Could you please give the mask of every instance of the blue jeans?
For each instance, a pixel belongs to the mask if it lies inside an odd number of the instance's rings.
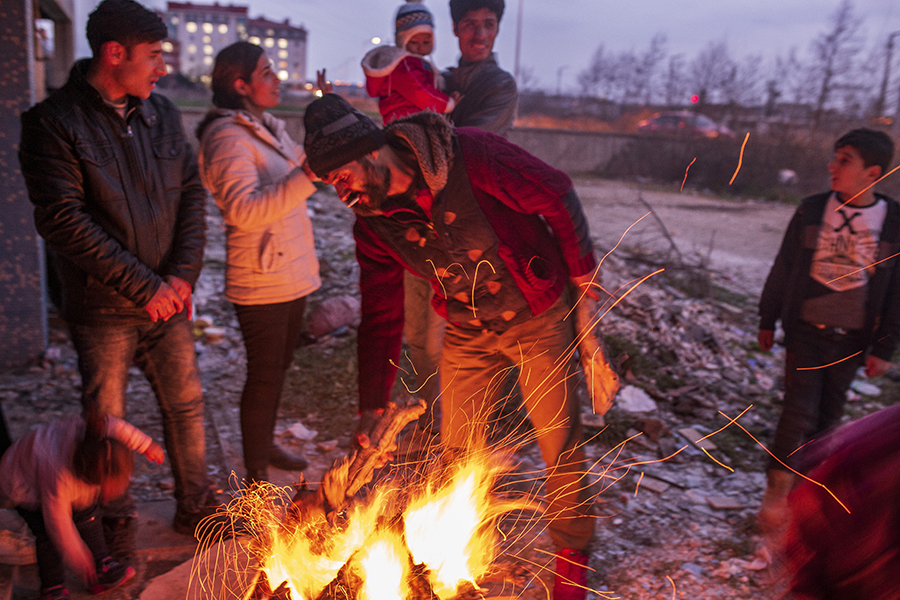
[[[448,448],[467,448],[487,440],[491,414],[501,398],[501,393],[509,368],[519,366],[518,383],[548,472],[545,490],[547,528],[556,547],[584,550],[592,539],[595,525],[592,513],[592,496],[582,441],[579,404],[574,389],[576,365],[572,355],[574,333],[571,319],[564,319],[570,307],[565,293],[547,311],[501,333],[474,330],[447,324],[441,364],[442,410],[441,431],[443,442]]]
[[[156,396],[162,418],[166,452],[173,471],[177,509],[182,514],[195,513],[203,507],[210,489],[207,473],[203,393],[195,353],[192,326],[182,311],[166,321],[136,325],[71,325],[71,335],[77,352],[83,388],[82,403],[86,411],[97,411],[126,419],[126,391],[129,368],[134,360],[147,378]],[[126,517],[135,515],[133,496],[129,493],[122,499],[104,507],[104,517]]]
[[[440,364],[446,320],[435,312],[430,302],[434,292],[429,281],[413,275],[409,271],[404,271],[404,312],[405,316],[404,333],[409,349],[409,358],[414,370],[412,381],[407,384],[410,389],[417,390],[417,396],[428,403],[428,411],[425,416],[426,426],[437,420],[435,414],[440,408],[435,406],[440,390],[440,381],[438,370]]]
[[[838,424],[844,412],[847,391],[864,359],[864,353],[848,359],[846,358],[866,348],[864,335],[855,331],[842,334],[823,332],[811,325],[802,323],[791,329],[786,345],[785,378],[785,393],[782,411],[776,430],[771,450],[775,457],[793,468],[801,467],[799,453],[794,454],[796,450],[826,430]],[[769,468],[785,469],[777,460],[771,459]],[[824,365],[832,365],[825,368],[816,368]]]

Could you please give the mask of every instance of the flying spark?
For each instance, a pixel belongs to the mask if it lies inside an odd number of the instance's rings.
[[[894,168],[874,182],[859,192],[842,204],[835,209],[835,212],[843,208],[850,203],[855,199],[865,192],[873,187],[881,181],[898,170],[900,168],[900,164]]]
[[[750,132],[747,132],[741,147],[738,164],[736,170],[733,175],[729,183],[731,185],[737,176],[741,168],[743,158],[744,150],[750,135]]]
[[[822,369],[835,365],[850,359],[861,354],[862,354],[862,350],[851,355],[837,361],[824,365],[813,367],[799,367],[795,370],[800,371],[808,371]]]
[[[695,156],[693,159],[687,167],[685,171],[684,178],[681,186],[681,190],[679,191],[683,191],[686,181],[690,167],[694,164],[697,159]]]

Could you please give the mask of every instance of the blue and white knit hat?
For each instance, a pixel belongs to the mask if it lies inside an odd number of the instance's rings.
[[[405,49],[408,40],[414,35],[421,32],[426,31],[433,33],[434,29],[434,23],[433,16],[422,2],[408,1],[398,9],[395,21],[395,40],[396,46]]]

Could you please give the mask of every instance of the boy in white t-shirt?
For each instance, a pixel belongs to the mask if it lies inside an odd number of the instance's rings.
[[[777,531],[785,525],[787,516],[786,498],[793,485],[801,456],[796,450],[841,420],[848,390],[858,368],[864,365],[867,377],[884,375],[900,337],[900,257],[893,256],[900,252],[900,204],[871,188],[890,168],[894,150],[893,142],[885,133],[869,129],[856,129],[842,136],[834,145],[834,157],[828,165],[831,191],[805,198],[793,217],[765,285],[759,305],[760,320],[759,345],[765,352],[773,347],[776,320],[781,319],[785,334],[785,397],[771,450],[774,457],[767,473],[767,487],[759,513],[759,524],[763,531]]]

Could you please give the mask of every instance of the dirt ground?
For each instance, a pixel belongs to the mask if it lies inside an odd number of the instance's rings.
[[[729,278],[737,287],[754,296],[758,296],[781,242],[782,236],[796,207],[751,200],[739,201],[700,195],[696,191],[670,192],[629,183],[596,179],[580,179],[575,183],[589,222],[592,235],[604,249],[612,248],[631,225],[642,219],[627,235],[623,242],[631,246],[641,246],[651,253],[667,247],[669,242],[661,233],[662,225],[674,241],[683,257],[694,264],[707,258],[710,267]],[[651,215],[641,218],[651,207],[660,220]]]
[[[755,349],[755,320],[753,307],[794,207],[715,199],[687,192],[677,194],[616,182],[583,179],[576,182],[598,251],[612,249],[627,228],[652,207],[660,221],[647,217],[625,237],[630,252],[653,256],[673,239],[684,263],[709,265],[717,282],[721,272],[732,287],[744,292],[745,302],[733,304],[692,297],[667,279],[655,278],[620,302],[603,326],[605,337],[630,358],[623,375],[634,393],[647,392],[659,408],[641,417],[615,407],[607,416],[608,431],[586,425],[591,480],[605,483],[595,502],[598,519],[597,543],[591,555],[590,598],[644,600],[677,596],[704,599],[747,598],[766,600],[779,597],[770,573],[759,567],[758,538],[752,534],[753,515],[763,492],[762,452],[747,436],[732,429],[716,435],[716,459],[734,467],[724,468],[685,440],[685,427],[707,435],[725,424],[723,414],[736,415],[753,403],[756,407],[741,420],[761,440],[770,436],[777,414],[781,357]],[[312,462],[305,475],[313,486],[348,447],[356,416],[356,331],[349,326],[298,350],[288,375],[277,428],[279,444],[302,453]],[[196,347],[205,392],[209,473],[226,498],[239,487],[243,471],[238,407],[246,356],[232,306],[223,298],[224,231],[218,210],[210,203],[205,267],[195,291],[195,309],[221,330],[215,340],[199,332]],[[34,425],[36,411],[43,420],[79,410],[80,381],[75,354],[62,322],[52,321],[50,346],[44,360],[23,370],[0,373],[0,401],[16,438]],[[352,213],[340,204],[332,190],[316,193],[309,201],[324,286],[310,297],[310,310],[331,297],[358,294],[358,269],[353,253]],[[549,540],[543,535],[526,553],[506,555],[502,579],[520,600],[546,600],[553,572],[535,566],[552,563]],[[129,419],[159,441],[163,439],[161,421],[150,387],[135,367],[129,377]],[[173,484],[168,462],[160,467],[138,460],[132,491],[140,502],[171,501]],[[614,287],[647,274],[648,264],[622,259],[618,251],[605,265],[606,280]],[[525,473],[541,472],[538,447],[532,443],[516,454]],[[137,599],[148,583],[144,577],[108,597],[112,600]],[[622,449],[623,440],[637,436],[641,419],[658,424],[658,440],[640,437]],[[14,600],[31,600],[37,589],[20,582],[14,587]],[[296,474],[272,470],[272,481],[283,486],[296,482]],[[622,467],[619,459],[646,462],[649,466],[637,473]],[[856,414],[877,411],[879,401],[855,402]],[[651,464],[684,446],[685,451],[661,464]],[[155,556],[149,552],[142,560],[147,565]]]

